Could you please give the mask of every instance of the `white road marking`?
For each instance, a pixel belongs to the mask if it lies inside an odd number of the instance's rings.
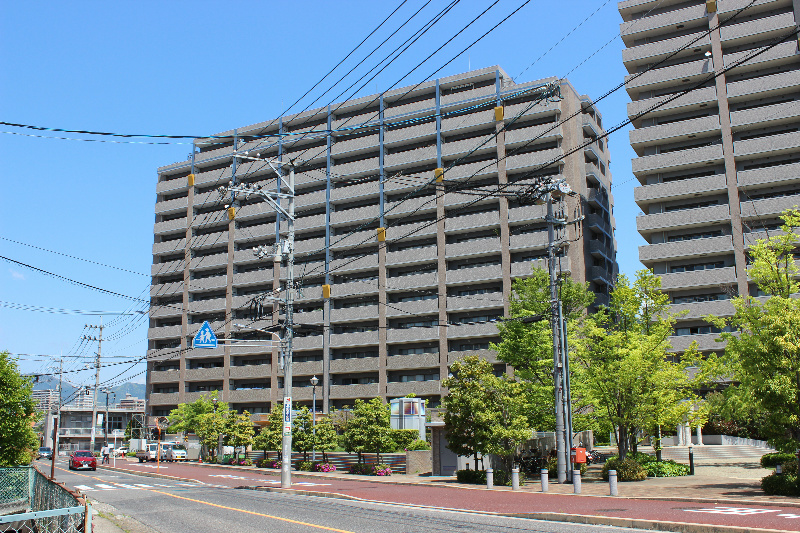
[[[732,515],[750,515],[770,513],[779,512],[779,510],[773,509],[744,508],[742,507],[714,507],[716,508],[692,509],[686,509],[686,511],[691,512]]]
[[[75,489],[76,488],[83,491],[90,490],[91,490],[91,487],[84,485],[75,485]]]
[[[112,490],[116,489],[118,487],[114,486],[105,484],[97,484],[96,487],[101,489],[105,489]]]

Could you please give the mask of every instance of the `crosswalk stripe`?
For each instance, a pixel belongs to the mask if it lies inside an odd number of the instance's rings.
[[[141,488],[136,486],[124,484],[116,484],[120,487],[123,488],[135,489],[139,489]]]
[[[117,487],[105,484],[97,484],[96,486],[97,488],[106,489],[110,489],[112,490],[117,488]]]
[[[83,491],[92,489],[91,488],[91,487],[84,485],[75,485],[75,489],[76,488]]]
[[[135,486],[143,488],[153,488],[153,486],[152,485],[142,484],[135,484]]]

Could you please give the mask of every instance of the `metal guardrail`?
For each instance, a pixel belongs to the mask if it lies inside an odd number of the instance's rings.
[[[37,469],[30,467],[0,468],[0,532],[12,531],[22,533],[44,532],[53,533],[76,533],[91,531],[91,511],[84,499],[71,492],[63,485],[52,481]]]

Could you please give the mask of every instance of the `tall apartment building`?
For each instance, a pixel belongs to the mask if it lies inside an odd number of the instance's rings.
[[[318,409],[352,405],[355,398],[391,398],[413,393],[438,403],[450,362],[467,354],[480,353],[503,371],[488,343],[499,339],[495,319],[507,315],[512,279],[531,275],[532,265],[545,266],[547,236],[542,205],[526,205],[513,198],[452,192],[438,195],[435,185],[418,189],[444,168],[444,186],[496,188],[509,183],[530,183],[531,176],[563,177],[580,196],[566,198],[561,207],[570,218],[582,212],[586,219],[563,230],[558,266],[577,280],[590,282],[602,303],[616,272],[608,146],[596,136],[603,132],[601,118],[589,98],[579,95],[567,81],[553,78],[517,85],[497,66],[402,88],[229,131],[196,144],[193,175],[191,160],[158,169],[147,380],[148,414],[161,415],[214,389],[236,409],[262,413],[285,396],[277,348],[235,347],[187,350],[202,321],[209,321],[219,337],[270,339],[268,334],[237,332],[235,323],[262,328],[278,321],[283,309],[264,300],[261,319],[253,321],[253,297],[283,288],[287,269],[253,255],[254,246],[274,246],[276,211],[256,196],[240,203],[230,221],[216,189],[232,181],[275,188],[275,175],[266,163],[233,155],[296,159],[296,278],[302,282],[295,304],[295,322],[316,327],[298,330],[294,341],[293,402],[308,405],[312,397],[311,376],[319,377]],[[553,83],[562,96],[538,100],[539,86]],[[331,298],[323,298],[323,285],[331,285]],[[385,243],[378,240],[378,228],[386,228]]]
[[[643,213],[637,219],[637,228],[648,244],[640,248],[640,260],[662,277],[662,287],[669,292],[675,310],[689,311],[676,326],[673,348],[683,350],[695,339],[703,351],[720,350],[715,330],[702,319],[708,315],[732,315],[731,295],[759,295],[747,274],[747,251],[751,244],[779,226],[779,213],[800,203],[800,58],[797,35],[791,35],[800,20],[799,0],[722,0],[716,1],[630,0],[617,4],[623,19],[620,32],[627,47],[622,56],[629,74],[626,87],[632,100],[627,109],[631,117],[708,78],[712,72],[720,76],[635,121],[629,139],[638,156],[631,164],[640,184],[635,190],[635,199]],[[767,51],[723,73],[724,69],[782,36],[790,37]],[[659,65],[655,64],[699,36],[695,43]],[[655,66],[636,79],[631,78]]]
[[[57,409],[60,401],[58,389],[41,389],[41,390],[32,390],[32,398],[36,403],[36,409],[40,411],[49,412],[52,410]]]

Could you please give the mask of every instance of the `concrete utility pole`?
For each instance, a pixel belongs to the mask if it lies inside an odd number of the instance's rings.
[[[82,339],[98,342],[98,349],[96,355],[96,367],[95,382],[93,392],[93,406],[91,426],[90,450],[94,452],[95,448],[97,416],[97,399],[100,377],[100,365],[103,327],[102,318],[99,326],[89,325],[85,325],[89,329],[98,329],[99,333],[98,336],[88,336],[84,335]]]
[[[282,352],[282,368],[284,372],[284,419],[282,443],[281,488],[291,488],[291,478],[292,426],[291,413],[293,381],[292,370],[293,319],[294,281],[295,201],[295,169],[292,162],[284,163],[277,160],[264,160],[257,152],[254,157],[250,155],[250,150],[235,154],[235,158],[262,161],[266,161],[278,176],[276,191],[269,191],[259,187],[253,187],[248,184],[236,185],[232,180],[228,188],[220,187],[220,193],[225,194],[230,192],[234,199],[237,193],[246,197],[253,195],[259,196],[275,209],[279,216],[276,217],[277,231],[280,236],[280,221],[284,218],[287,222],[287,238],[277,240],[274,253],[269,254],[264,246],[254,249],[254,254],[259,257],[274,256],[274,261],[279,262],[286,256],[287,268],[286,294],[283,303],[285,307],[285,332],[281,343],[286,347]],[[289,166],[288,181],[279,167]],[[276,296],[266,298],[280,303],[280,298]],[[285,210],[282,205],[282,200],[286,200],[288,205]]]

